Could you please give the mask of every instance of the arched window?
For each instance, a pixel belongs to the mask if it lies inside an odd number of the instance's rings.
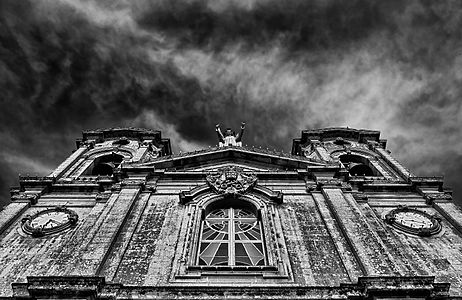
[[[258,187],[257,193],[249,192],[242,195],[230,194],[218,194],[211,190],[208,185],[197,188],[195,198],[186,202],[188,206],[188,223],[192,226],[183,226],[181,230],[186,238],[184,244],[177,244],[183,248],[178,254],[176,279],[187,278],[197,278],[221,275],[225,281],[233,276],[256,276],[274,279],[286,279],[290,277],[290,270],[285,243],[281,229],[281,222],[275,207],[278,203],[273,200],[266,192],[273,192],[262,187]],[[209,190],[201,194],[204,188]]]
[[[262,230],[262,225],[255,211],[247,207],[223,207],[210,210],[201,223],[199,252],[197,258],[197,264],[204,266],[262,266],[267,264],[265,254]]]

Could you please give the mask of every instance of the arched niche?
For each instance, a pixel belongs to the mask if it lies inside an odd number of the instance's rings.
[[[92,176],[112,176],[115,170],[124,160],[128,160],[132,158],[132,153],[128,151],[101,151],[102,150],[90,154],[87,160],[87,164],[85,170],[81,175]]]
[[[114,169],[118,167],[123,160],[123,156],[118,154],[112,153],[97,158],[93,161],[93,166],[87,171],[92,173],[88,175],[99,176],[109,176],[113,175],[114,171]]]
[[[374,167],[369,158],[362,155],[354,154],[343,154],[338,157],[342,163],[348,170],[351,176],[380,176],[380,174],[376,168]]]

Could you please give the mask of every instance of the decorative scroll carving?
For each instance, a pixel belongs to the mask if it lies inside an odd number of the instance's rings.
[[[228,167],[220,170],[216,173],[211,173],[207,175],[206,179],[209,185],[219,194],[242,194],[251,187],[255,185],[257,178],[255,174],[251,173],[247,173],[243,172],[242,168],[234,167]]]
[[[146,152],[140,161],[140,162],[144,163],[149,162],[155,159],[160,157],[162,149],[158,148],[155,146],[154,146],[152,142],[146,142],[146,141],[142,143],[143,148],[144,147],[147,147],[147,151]]]

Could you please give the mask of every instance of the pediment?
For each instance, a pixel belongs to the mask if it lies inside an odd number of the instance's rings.
[[[143,162],[130,164],[130,167],[153,167],[157,169],[169,169],[189,171],[210,171],[221,167],[232,166],[236,166],[254,171],[296,170],[299,169],[305,169],[308,167],[318,167],[329,166],[324,162],[300,156],[297,156],[286,153],[265,150],[257,148],[237,147],[219,147],[203,150],[153,158]]]

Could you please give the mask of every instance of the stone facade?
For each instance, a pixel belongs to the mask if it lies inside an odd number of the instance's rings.
[[[115,128],[104,130],[86,131],[72,154],[47,177],[20,177],[20,186],[11,190],[12,202],[0,212],[0,299],[219,299],[455,299],[462,296],[462,210],[453,203],[451,193],[443,189],[443,179],[438,177],[416,177],[391,156],[378,131],[335,128],[303,131],[300,139],[294,139],[291,154],[270,151],[259,148],[228,146],[172,155],[169,139],[162,138],[160,131],[132,128]]]

